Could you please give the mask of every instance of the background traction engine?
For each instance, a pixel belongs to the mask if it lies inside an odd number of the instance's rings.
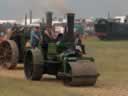
[[[25,27],[23,26],[17,26],[15,30],[11,30],[8,32],[6,32],[5,37],[6,35],[6,39],[1,42],[0,45],[0,65],[5,68],[8,69],[14,69],[16,67],[17,63],[23,63],[24,59],[25,43],[28,39],[27,35],[25,33]],[[23,30],[20,30],[21,29]]]

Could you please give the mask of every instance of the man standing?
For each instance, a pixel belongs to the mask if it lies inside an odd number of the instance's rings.
[[[35,30],[31,32],[31,44],[33,48],[37,47],[39,43],[41,40],[41,35],[40,28],[41,27],[37,26],[33,29]]]

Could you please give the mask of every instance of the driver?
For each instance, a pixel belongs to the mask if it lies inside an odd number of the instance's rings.
[[[80,51],[82,51],[83,54],[86,54],[85,49],[85,47],[83,43],[82,45],[82,40],[81,40],[79,32],[78,34],[77,32],[75,41],[76,47],[76,49]]]

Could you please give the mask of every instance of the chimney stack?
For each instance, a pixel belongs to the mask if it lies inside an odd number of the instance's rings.
[[[52,27],[52,17],[53,13],[51,12],[47,12],[46,15],[46,22],[47,26]]]

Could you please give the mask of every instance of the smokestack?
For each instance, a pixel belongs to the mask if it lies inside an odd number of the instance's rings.
[[[29,14],[30,16],[30,24],[32,24],[32,10],[31,9]]]
[[[75,14],[73,13],[68,13],[67,16],[67,31],[65,35],[67,35],[65,37],[67,40],[66,41],[74,43],[73,42],[75,41],[74,32],[74,24]]]
[[[27,24],[27,14],[25,14],[25,27]]]
[[[51,12],[47,12],[46,15],[46,19],[47,21],[46,22],[47,26],[52,27],[52,17],[53,13]]]

